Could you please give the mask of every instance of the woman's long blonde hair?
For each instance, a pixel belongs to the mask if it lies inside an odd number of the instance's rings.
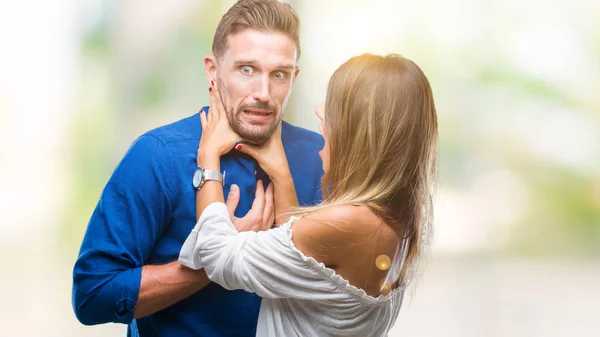
[[[415,276],[419,259],[429,242],[432,231],[433,197],[437,172],[437,152],[438,136],[436,110],[430,85],[425,75],[415,63],[401,56],[394,54],[383,57],[364,53],[347,61],[336,70],[329,82],[325,110],[324,131],[328,139],[330,158],[328,172],[322,177],[323,202],[317,206],[303,209],[304,213],[336,205],[364,205],[370,208],[396,230],[400,239],[408,243],[398,277],[401,282],[407,282]]]

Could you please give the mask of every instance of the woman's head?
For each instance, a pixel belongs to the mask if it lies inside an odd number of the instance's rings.
[[[338,204],[349,203],[369,205],[397,229],[399,235],[411,241],[406,263],[416,257],[429,226],[432,208],[431,199],[436,171],[437,143],[438,134],[436,112],[431,88],[427,79],[419,67],[411,61],[398,55],[379,56],[367,54],[352,58],[338,68],[330,79],[321,128],[325,141],[325,147],[321,153],[324,167],[323,188],[325,204]],[[317,114],[323,114],[318,108]]]

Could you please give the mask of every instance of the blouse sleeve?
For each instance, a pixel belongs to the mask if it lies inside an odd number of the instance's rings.
[[[224,203],[216,202],[209,205],[203,212],[198,222],[186,240],[180,252],[179,263],[193,269],[204,269],[210,280],[229,290],[240,289],[255,293],[262,297],[271,298],[326,299],[334,293],[337,286],[323,272],[306,261],[313,258],[304,256],[293,244],[290,224],[295,220],[294,216],[287,224],[266,231],[256,232],[238,232],[230,220],[228,211]]]

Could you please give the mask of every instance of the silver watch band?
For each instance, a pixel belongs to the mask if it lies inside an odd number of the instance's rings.
[[[221,182],[219,183],[224,184],[224,174],[223,176],[220,172],[213,170],[209,170],[205,169],[204,172],[204,181],[209,181],[209,180]]]

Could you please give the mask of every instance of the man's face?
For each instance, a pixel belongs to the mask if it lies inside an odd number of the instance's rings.
[[[299,70],[296,66],[296,47],[293,41],[284,34],[263,32],[250,29],[246,29],[228,37],[227,49],[220,59],[216,59],[215,74],[215,79],[226,109],[228,118],[233,130],[246,140],[256,142],[263,142],[269,139],[276,128],[282,120],[292,86]]]

